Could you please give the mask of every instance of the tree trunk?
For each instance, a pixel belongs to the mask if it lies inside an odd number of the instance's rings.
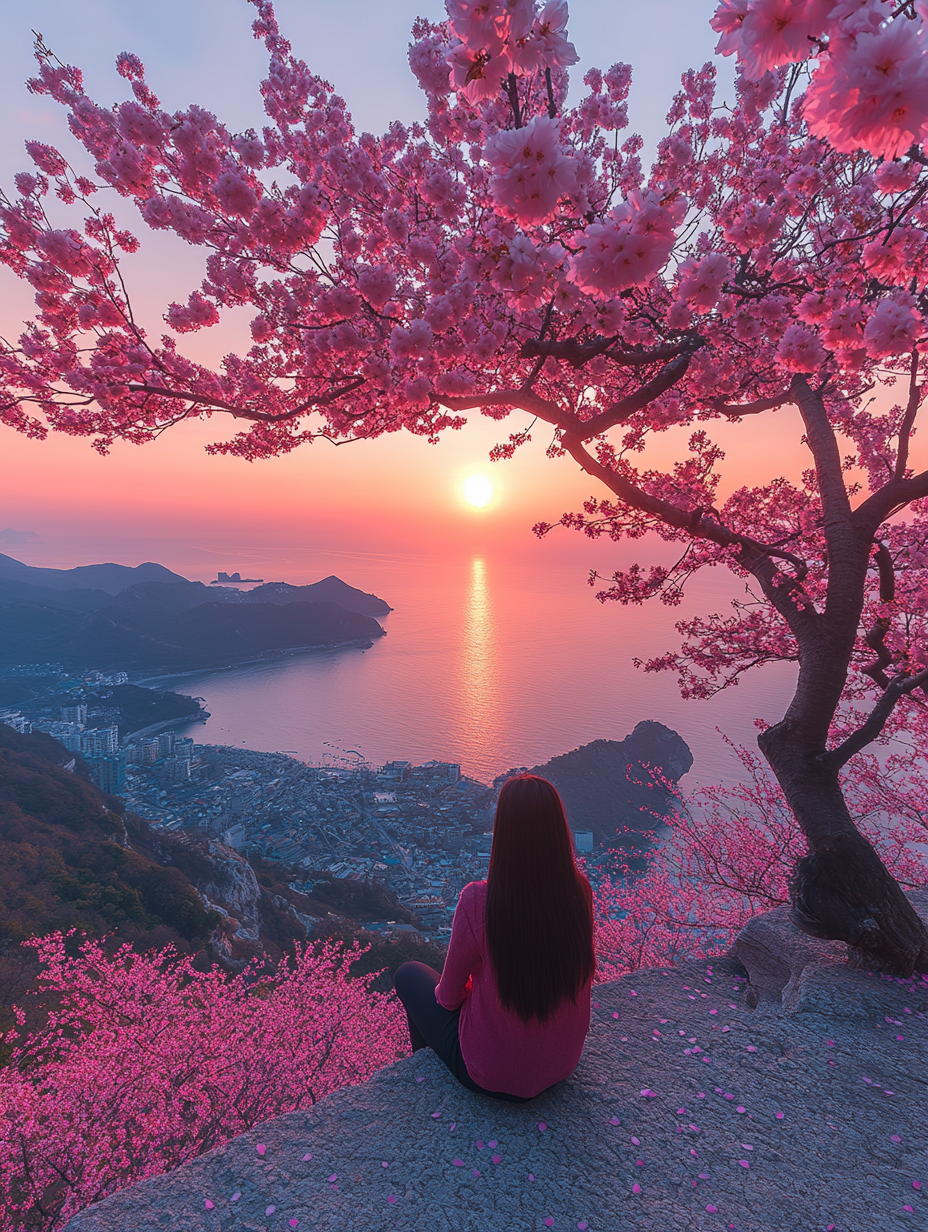
[[[790,806],[809,843],[809,853],[797,862],[790,882],[791,920],[803,931],[817,937],[846,942],[856,965],[905,977],[928,970],[928,930],[876,852],[852,821],[841,789],[837,772],[821,762],[821,751],[803,738],[794,720],[786,719],[763,733],[757,740],[779,783]]]

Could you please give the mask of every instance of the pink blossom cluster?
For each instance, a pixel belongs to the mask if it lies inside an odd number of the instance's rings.
[[[11,1060],[0,1073],[0,1225],[4,1232],[25,1227],[54,1232],[78,1211],[122,1187],[165,1172],[271,1117],[312,1104],[343,1085],[362,1081],[408,1051],[405,1016],[395,998],[369,991],[372,976],[349,978],[351,964],[364,951],[302,948],[275,976],[261,978],[251,969],[229,977],[216,966],[204,972],[167,950],[138,955],[127,945],[111,955],[100,941],[84,942],[74,954],[71,937],[54,934],[30,941],[42,963],[37,994],[47,1008],[44,1025],[32,1034],[10,1032]]]
[[[661,200],[653,191],[640,192],[634,189],[624,202],[611,211],[606,220],[589,224],[581,237],[582,251],[571,260],[570,277],[577,286],[591,295],[607,299],[626,289],[648,284],[667,262],[676,238],[675,230],[685,215],[686,203],[677,193]]]
[[[570,197],[577,187],[578,160],[565,152],[560,136],[560,120],[537,115],[523,128],[499,132],[487,142],[484,153],[495,172],[490,186],[492,195],[502,214],[515,219],[523,226],[547,221],[554,215],[559,199]]]
[[[568,13],[566,0],[549,0],[539,9],[533,0],[446,0],[449,31],[455,38],[445,54],[452,71],[453,87],[472,103],[495,97],[509,76],[518,77],[576,63],[578,57],[573,45],[566,38]]]
[[[928,4],[898,4],[888,0],[757,0],[722,0],[711,23],[721,37],[716,51],[724,55],[737,54],[743,74],[753,81],[782,65],[813,60],[812,80],[805,94],[804,113],[811,132],[828,140],[839,151],[849,153],[862,148],[877,156],[896,159],[928,138]]]

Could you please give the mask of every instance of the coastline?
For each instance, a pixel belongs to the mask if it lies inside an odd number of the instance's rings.
[[[129,682],[140,687],[150,687],[158,681],[169,680],[178,680],[220,672],[230,671],[240,667],[270,663],[279,659],[351,648],[368,649],[373,647],[375,643],[369,638],[358,638],[335,643],[289,647],[262,652],[256,656],[219,665],[210,665],[179,671],[162,671],[157,674],[146,673],[132,674]],[[386,636],[385,629],[382,636]]]

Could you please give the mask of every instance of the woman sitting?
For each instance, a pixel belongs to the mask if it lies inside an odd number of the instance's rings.
[[[464,1087],[503,1100],[523,1103],[570,1076],[579,1062],[590,1021],[590,989],[595,969],[591,888],[575,865],[572,838],[559,794],[547,780],[526,773],[506,781],[499,795],[487,881],[471,882],[461,890],[442,976],[422,962],[406,962],[395,974],[395,989],[406,1009],[413,1051],[430,1046]]]

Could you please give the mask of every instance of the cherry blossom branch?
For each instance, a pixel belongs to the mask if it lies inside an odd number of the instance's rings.
[[[778,408],[783,405],[794,401],[793,390],[789,388],[782,393],[741,405],[726,404],[723,399],[717,398],[710,401],[708,405],[714,410],[733,419],[761,413]]]
[[[756,577],[769,601],[786,621],[795,636],[819,641],[822,630],[821,619],[812,602],[802,592],[801,577],[789,578],[776,569],[770,557],[784,557],[803,569],[805,564],[792,553],[754,541],[729,529],[714,519],[705,518],[703,510],[684,510],[663,499],[651,495],[600,462],[585,447],[583,438],[579,433],[564,432],[560,443],[586,472],[598,478],[624,503],[651,516],[678,531],[710,541],[723,548],[739,547],[739,564]]]
[[[901,480],[905,477],[911,435],[924,387],[917,384],[918,366],[918,350],[913,346],[910,367],[909,394],[905,413],[899,431],[897,457],[894,472],[894,479]]]
[[[522,346],[520,354],[523,358],[549,357],[566,361],[576,370],[591,360],[601,355],[622,366],[638,367],[674,359],[686,351],[692,344],[684,343],[656,348],[650,351],[640,352],[610,350],[618,340],[618,335],[608,338],[601,339],[594,343],[584,344],[575,339],[551,340],[529,339]]]
[[[291,410],[274,415],[244,408],[204,395],[172,390],[157,386],[131,384],[127,387],[130,393],[143,393],[167,398],[187,401],[193,404],[206,406],[229,413],[235,417],[261,423],[277,423],[299,418],[309,410],[332,405],[335,401],[359,388],[366,383],[366,378],[360,376],[347,384],[324,395],[307,400]],[[368,412],[356,414],[342,411],[347,417],[358,419]]]
[[[879,736],[897,703],[903,697],[928,683],[928,667],[915,675],[901,674],[890,681],[865,722],[861,727],[834,749],[820,756],[819,762],[836,773],[856,754]]]
[[[688,347],[669,363],[655,376],[632,394],[613,402],[603,413],[583,422],[581,439],[588,440],[626,421],[678,383],[685,374],[697,349],[705,344],[701,339]]]

